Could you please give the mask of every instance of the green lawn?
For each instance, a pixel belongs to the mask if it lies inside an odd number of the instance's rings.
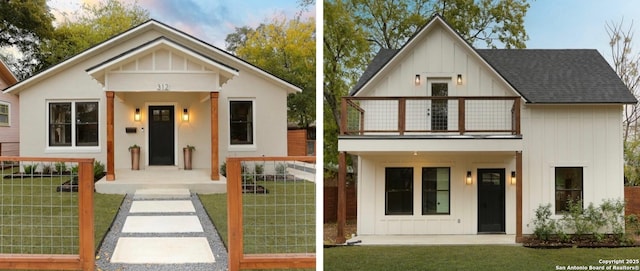
[[[259,181],[255,183],[263,186],[270,190],[268,194],[243,194],[244,214],[243,218],[244,224],[244,241],[245,253],[274,253],[297,252],[315,252],[315,183],[303,181],[285,183],[269,181],[265,182]],[[227,194],[215,194],[213,195],[199,195],[201,201],[225,243],[228,244],[227,216]],[[304,214],[308,214],[304,216],[292,214]]]
[[[557,270],[555,266],[565,266],[574,265],[587,266],[591,265],[596,266],[602,265],[597,262],[601,259],[640,259],[640,247],[632,248],[594,249],[581,248],[559,249],[533,249],[516,246],[347,246],[324,249],[324,270],[481,270]],[[628,264],[628,266],[640,267],[640,264]]]
[[[0,253],[53,254],[78,254],[78,222],[77,193],[61,192],[56,192],[56,187],[71,178],[67,177],[45,177],[0,179]],[[125,195],[107,195],[95,194],[95,243],[97,247],[111,224]]]

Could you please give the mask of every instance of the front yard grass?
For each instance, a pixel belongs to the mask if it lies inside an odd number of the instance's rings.
[[[484,246],[476,245],[474,246],[349,246],[328,248],[324,249],[324,270],[557,270],[556,266],[599,266],[607,266],[598,262],[601,259],[605,260],[616,259],[640,259],[640,247],[628,248],[601,248],[595,249],[579,248],[557,249],[532,249],[519,246]],[[638,268],[640,264],[626,264]]]
[[[279,252],[315,252],[315,183],[303,181],[288,183],[269,181],[257,181],[256,185],[264,186],[270,192],[266,194],[243,194],[245,237],[244,243],[245,253],[276,253],[272,251],[263,251],[263,249],[279,248]],[[212,194],[210,195],[199,195],[200,200],[223,240],[228,247],[227,194]],[[308,215],[303,217],[290,215],[295,213],[307,213]],[[273,204],[274,202],[278,205],[264,205],[265,203]]]
[[[14,254],[13,253],[77,254],[77,244],[78,221],[77,192],[56,192],[56,187],[70,178],[66,177],[35,177],[27,178],[0,179],[0,236],[0,253]],[[94,234],[96,251],[111,224],[121,205],[124,195],[107,195],[94,193]]]

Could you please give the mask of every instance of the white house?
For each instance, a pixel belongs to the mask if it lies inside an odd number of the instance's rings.
[[[19,153],[19,115],[18,108],[19,110],[18,98],[16,95],[8,94],[1,91],[17,82],[17,78],[9,69],[4,62],[0,59],[0,155],[9,156],[17,156]]]
[[[561,215],[568,199],[582,199],[586,203],[599,203],[605,199],[623,199],[623,164],[622,115],[623,105],[637,102],[603,57],[595,50],[476,50],[439,16],[435,16],[399,50],[380,50],[348,97],[344,97],[339,152],[357,156],[358,217],[357,233],[366,245],[366,236],[458,234],[469,235],[488,233],[515,235],[516,241],[533,232],[534,209],[541,205],[550,203],[557,216]]]
[[[287,94],[302,91],[297,87],[239,58],[183,32],[155,20],[149,20],[8,88],[6,92],[20,96],[21,128],[20,155],[40,157],[92,157],[106,164],[107,171],[106,180],[118,182],[118,171],[124,172],[131,167],[129,147],[135,144],[141,147],[141,171],[157,166],[166,166],[183,169],[183,147],[190,145],[197,147],[193,158],[193,168],[210,171],[210,180],[220,180],[219,168],[227,156],[287,156]]]

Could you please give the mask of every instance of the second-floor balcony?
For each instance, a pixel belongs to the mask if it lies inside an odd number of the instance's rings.
[[[422,135],[455,136],[465,135],[478,136],[520,136],[520,97],[496,97],[474,96],[464,97],[444,96],[440,97],[432,96],[424,97],[343,97],[341,105],[341,115],[340,134],[344,136],[354,135],[365,136],[418,136]]]

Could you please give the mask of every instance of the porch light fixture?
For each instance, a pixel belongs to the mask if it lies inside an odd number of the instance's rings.
[[[511,173],[511,184],[514,185],[516,184],[516,173],[517,172],[513,171]]]
[[[141,120],[140,109],[141,108],[136,108],[135,110],[134,119],[135,121],[139,121]]]
[[[462,85],[462,74],[457,74],[457,85]]]
[[[472,175],[471,171],[467,171],[465,182],[465,184],[470,185],[472,184]]]
[[[189,116],[188,109],[186,108],[183,109],[182,119],[183,121],[188,122],[189,120]]]
[[[416,74],[415,77],[415,85],[418,86],[419,86],[421,82],[420,75],[421,74]]]

